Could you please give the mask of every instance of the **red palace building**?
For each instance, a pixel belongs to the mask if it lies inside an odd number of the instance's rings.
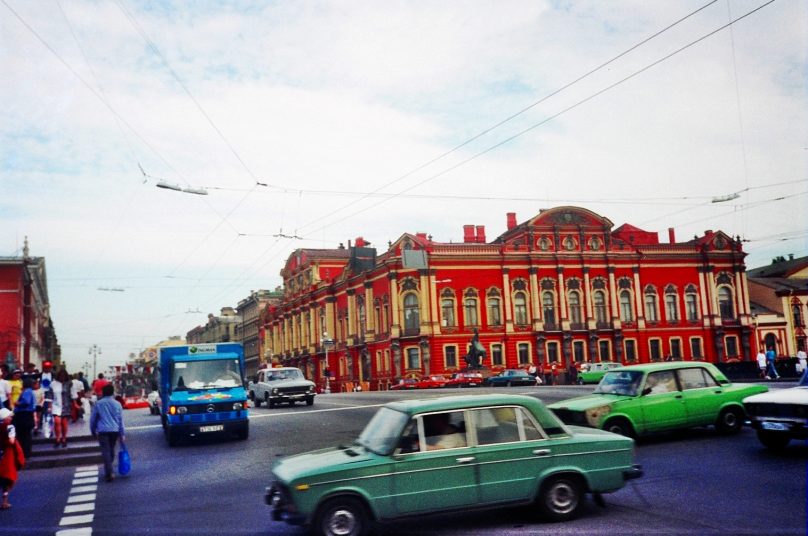
[[[586,362],[613,361],[636,363],[667,359],[722,361],[751,359],[750,348],[754,338],[741,240],[712,230],[685,242],[676,242],[671,228],[669,243],[660,243],[657,235],[626,224],[614,229],[611,220],[580,207],[564,206],[545,210],[519,225],[514,213],[507,214],[507,231],[488,243],[483,226],[465,225],[463,243],[438,243],[424,233],[404,234],[380,254],[362,238],[336,249],[300,249],[291,254],[281,272],[284,282],[283,300],[261,311],[261,356],[275,365],[298,366],[323,389],[327,372],[330,390],[385,389],[400,378],[436,374],[446,375],[465,368],[470,340],[476,332],[486,353],[483,362],[485,373],[535,364],[545,370]]]

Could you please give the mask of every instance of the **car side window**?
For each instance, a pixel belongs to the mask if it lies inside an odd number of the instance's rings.
[[[649,394],[656,394],[673,392],[678,390],[674,373],[673,371],[657,371],[648,374],[645,387],[646,390],[650,389]]]
[[[425,415],[422,417],[426,451],[467,447],[468,444],[466,429],[464,419],[464,412],[460,411],[452,411]]]
[[[687,368],[678,371],[683,390],[713,387],[718,385],[714,379],[701,368]]]
[[[478,445],[486,445],[509,442],[518,440],[518,428],[516,422],[515,412],[513,408],[486,408],[475,411],[475,422]]]

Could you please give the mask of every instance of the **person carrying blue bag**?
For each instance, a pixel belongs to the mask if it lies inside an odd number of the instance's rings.
[[[123,411],[121,404],[114,397],[114,387],[111,383],[103,387],[102,397],[93,407],[90,420],[90,430],[93,436],[98,438],[103,458],[106,482],[114,481],[113,463],[115,456],[116,441],[120,438],[123,449],[124,436]]]

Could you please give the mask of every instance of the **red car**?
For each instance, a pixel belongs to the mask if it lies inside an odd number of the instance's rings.
[[[418,380],[411,378],[406,378],[404,379],[400,379],[398,383],[391,386],[389,390],[409,390],[418,388]]]
[[[483,382],[482,374],[478,373],[463,372],[453,373],[451,378],[443,385],[446,387],[467,387],[480,386]]]
[[[441,388],[446,384],[447,380],[444,376],[436,375],[431,375],[420,378],[417,383],[417,388],[422,389]]]

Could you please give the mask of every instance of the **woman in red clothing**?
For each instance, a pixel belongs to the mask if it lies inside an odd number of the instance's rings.
[[[12,506],[8,501],[8,496],[17,479],[18,470],[24,466],[25,460],[24,455],[20,446],[16,439],[15,427],[12,424],[13,412],[5,408],[0,408],[0,449],[2,449],[2,454],[0,457],[0,491],[2,494],[0,504],[0,509],[8,509]]]

